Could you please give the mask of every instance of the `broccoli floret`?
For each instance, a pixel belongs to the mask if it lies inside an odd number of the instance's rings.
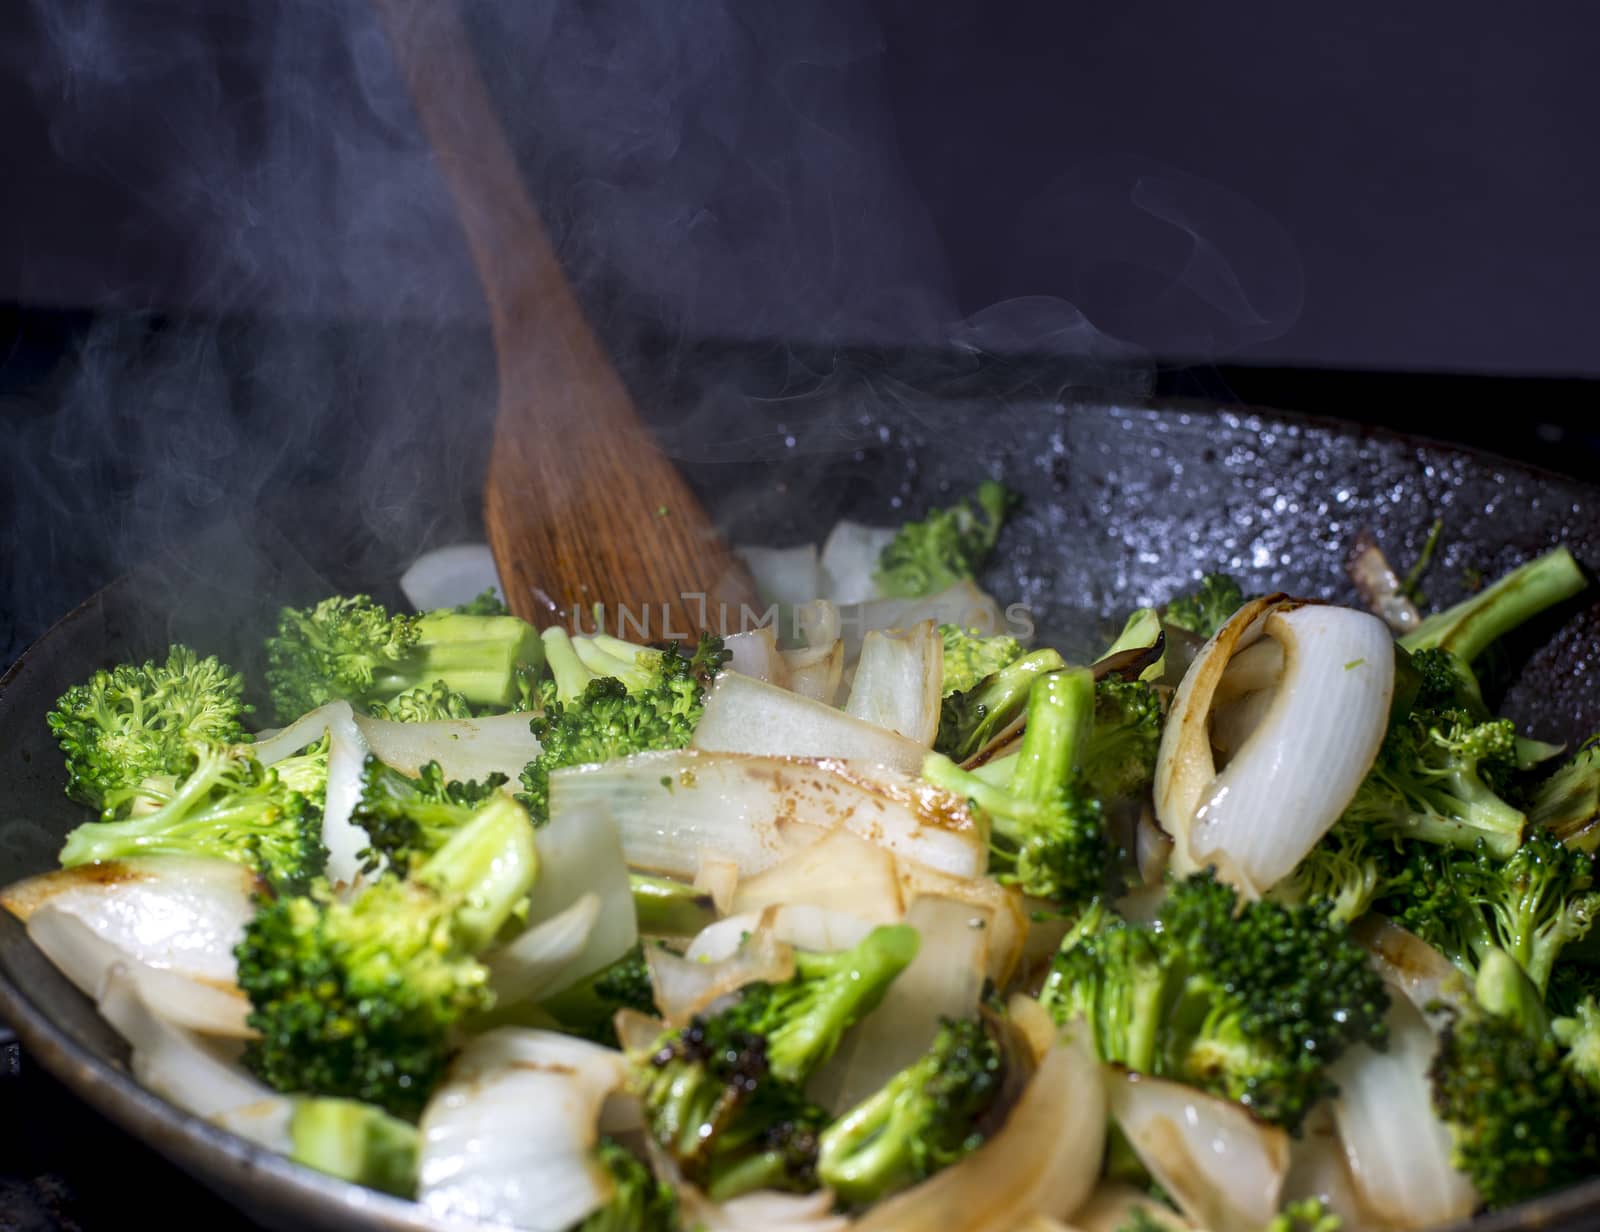
[[[653,984],[642,946],[636,944],[630,951],[610,964],[558,993],[543,1003],[542,1008],[553,1016],[563,1030],[609,1047],[619,1047],[614,1024],[615,1014],[626,1009],[649,1015],[657,1013]]]
[[[596,1152],[599,1161],[612,1180],[614,1192],[610,1201],[579,1224],[571,1232],[679,1232],[682,1227],[676,1195],[671,1187],[657,1180],[648,1168],[624,1147],[609,1137],[602,1137]]]
[[[493,587],[489,587],[467,602],[456,606],[450,610],[460,615],[477,616],[503,616],[511,614],[509,609]]]
[[[630,872],[630,888],[639,931],[644,935],[690,937],[717,920],[718,915],[714,901],[710,894],[691,885],[671,879]]]
[[[1340,1232],[1344,1225],[1342,1217],[1328,1210],[1322,1198],[1312,1197],[1289,1203],[1281,1212],[1270,1221],[1263,1232]]]
[[[1029,653],[982,680],[972,689],[946,697],[943,701],[935,748],[958,762],[967,760],[1024,712],[1033,682],[1045,673],[1061,669],[1065,664],[1059,653],[1048,648]]]
[[[1169,1232],[1169,1226],[1160,1221],[1143,1206],[1133,1206],[1123,1224],[1119,1226],[1116,1232]]]
[[[976,628],[965,630],[953,624],[939,625],[943,651],[943,696],[966,692],[983,680],[1011,664],[1022,655],[1022,647],[1016,639],[1006,635],[985,636]]]
[[[1397,645],[1397,693],[1402,672],[1411,676],[1413,691],[1412,708],[1429,711],[1446,710],[1464,710],[1473,720],[1481,722],[1492,717],[1483,699],[1477,676],[1466,663],[1452,652],[1439,647],[1421,649],[1411,655]]]
[[[834,1050],[845,1032],[878,1005],[889,985],[915,955],[919,938],[915,930],[900,924],[876,928],[853,949],[831,954],[796,952],[796,974],[784,983],[747,985],[729,1008],[662,1034],[646,1052],[630,1055],[631,1085],[642,1104],[648,1132],[690,1180],[718,1201],[761,1188],[806,1192],[816,1188],[817,1138],[829,1118],[802,1093],[805,1080]]]
[[[337,899],[324,883],[305,895],[280,897],[262,904],[236,949],[239,985],[252,1002],[249,1025],[261,1034],[246,1047],[245,1062],[259,1076],[279,1091],[344,1097],[376,1104],[398,1116],[415,1117],[442,1075],[450,1050],[450,1029],[467,1015],[489,1009],[493,1001],[486,968],[475,958],[524,899],[536,876],[534,833],[524,810],[511,798],[498,794],[408,878],[382,877],[348,900]]]
[[[941,509],[934,509],[921,521],[905,523],[881,552],[874,577],[880,593],[890,597],[913,598],[935,594],[962,581],[974,578],[993,550],[1004,522],[1017,504],[1017,496],[996,480],[980,483],[972,498]]]
[[[1405,718],[1391,725],[1372,768],[1342,816],[1353,825],[1400,840],[1418,840],[1472,850],[1480,841],[1501,858],[1509,857],[1521,843],[1527,818],[1498,791],[1517,770],[1516,730],[1510,720],[1477,721],[1462,710],[1413,708]]]
[[[1593,855],[1600,845],[1600,777],[1600,735],[1589,737],[1573,758],[1547,778],[1534,792],[1528,811],[1528,820],[1533,827],[1547,831],[1571,847]]]
[[[1555,1018],[1551,1024],[1553,1034],[1566,1050],[1565,1064],[1574,1075],[1595,1090],[1600,1091],[1600,1003],[1592,993],[1578,1004],[1571,1015]]]
[[[1330,920],[1326,904],[1292,908],[1268,900],[1239,904],[1234,891],[1208,871],[1172,886],[1155,925],[1133,925],[1101,907],[1091,908],[1064,941],[1046,983],[1042,1000],[1060,1024],[1083,1017],[1103,1059],[1183,1082],[1244,1104],[1263,1119],[1296,1131],[1315,1102],[1334,1091],[1326,1068],[1357,1043],[1381,1049],[1387,1037],[1383,1019],[1389,1001],[1381,979],[1345,927]]]
[[[463,694],[449,688],[442,679],[429,685],[419,685],[398,694],[387,702],[377,701],[370,703],[367,708],[372,717],[390,721],[419,723],[472,717],[471,704]]]
[[[982,1020],[944,1020],[929,1050],[873,1094],[843,1114],[821,1134],[817,1175],[847,1205],[866,1206],[909,1186],[960,1160],[987,1139],[988,1119],[1003,1086],[1003,1055]]]
[[[1411,652],[1437,647],[1449,651],[1470,666],[1491,643],[1548,608],[1581,592],[1588,584],[1581,569],[1565,547],[1560,547],[1519,567],[1485,589],[1446,610],[1426,617],[1417,628],[1400,639],[1400,646]]]
[[[706,634],[688,657],[675,645],[652,651],[615,642],[635,652],[631,663],[607,647],[614,639],[570,639],[562,629],[546,630],[545,639],[554,679],[541,682],[544,712],[530,722],[542,750],[522,771],[523,800],[538,825],[549,819],[549,773],[564,766],[598,763],[644,751],[682,748],[688,744],[703,712],[706,689],[729,655],[721,640]],[[594,648],[582,650],[597,666],[588,666],[578,652],[587,645]],[[609,675],[596,674],[596,667],[616,672]]]
[[[360,782],[360,794],[352,812],[352,820],[369,834],[363,871],[374,872],[383,861],[396,876],[405,876],[412,864],[428,859],[508,781],[504,774],[493,773],[480,781],[447,781],[438,762],[432,760],[420,767],[418,777],[412,778],[369,754],[364,761]]]
[[[1330,920],[1340,923],[1351,923],[1366,913],[1380,893],[1388,887],[1387,864],[1370,846],[1365,833],[1347,821],[1335,825],[1290,874],[1271,888],[1266,896],[1285,905],[1328,903]]]
[[[1029,694],[1027,723],[1010,784],[998,788],[938,753],[930,754],[923,764],[923,777],[934,785],[970,799],[990,822],[990,869],[1000,880],[1020,886],[1026,894],[1072,906],[1101,891],[1109,857],[1101,802],[1083,782],[1079,769],[1094,724],[1095,686],[1091,672],[1080,667],[1039,676]]]
[[[294,754],[274,762],[271,768],[283,785],[308,797],[321,807],[325,801],[332,733],[325,731],[319,740]]]
[[[1495,951],[1509,953],[1543,995],[1563,947],[1586,936],[1600,907],[1600,892],[1593,891],[1593,862],[1591,856],[1566,848],[1548,832],[1536,831],[1508,860],[1498,860],[1484,845],[1472,852],[1420,847],[1408,851],[1402,869],[1385,892],[1393,918],[1434,946],[1468,975],[1476,975],[1482,962]]]
[[[1165,623],[1185,630],[1203,639],[1211,637],[1244,603],[1243,592],[1235,579],[1223,573],[1211,573],[1203,576],[1198,587],[1193,593],[1175,598],[1168,603],[1163,616]]]
[[[396,705],[398,696],[421,687],[459,694],[472,706],[503,710],[516,703],[531,670],[542,662],[542,643],[533,627],[512,616],[467,615],[445,609],[418,615],[392,614],[366,595],[328,598],[308,609],[282,609],[276,635],[267,640],[269,686],[279,719],[285,722],[331,701],[344,699],[361,708]],[[414,707],[414,697],[403,708]]]
[[[1083,776],[1089,788],[1103,799],[1110,800],[1140,796],[1151,788],[1162,733],[1163,715],[1160,700],[1154,688],[1147,683],[1107,677],[1096,682],[1093,727],[1083,754]]]
[[[1546,1002],[1551,1014],[1561,1016],[1572,1016],[1585,999],[1592,998],[1600,999],[1600,968],[1587,961],[1557,960],[1546,994]]]
[[[86,683],[72,687],[61,696],[45,719],[66,757],[68,795],[88,805],[112,812],[129,803],[148,779],[167,787],[194,769],[196,747],[229,745],[249,739],[240,721],[252,708],[243,702],[243,676],[211,657],[202,659],[184,645],[172,645],[164,663],[125,664],[96,672]]]
[[[1469,1176],[1483,1202],[1492,1209],[1507,1206],[1591,1176],[1600,1141],[1600,1099],[1592,1086],[1567,1066],[1561,1044],[1524,1011],[1538,1002],[1538,995],[1516,964],[1503,954],[1485,963],[1476,983],[1476,1003],[1457,1013],[1444,1029],[1430,1069],[1434,1108],[1451,1131],[1454,1166]]]
[[[291,1160],[356,1184],[408,1198],[415,1194],[418,1138],[417,1127],[368,1104],[338,1098],[303,1098],[295,1100],[290,1119]]]
[[[326,854],[321,841],[322,810],[307,797],[285,786],[274,769],[261,766],[250,754],[248,746],[196,747],[194,769],[171,789],[159,791],[147,785],[144,794],[155,810],[116,821],[87,823],[70,832],[59,857],[63,867],[120,860],[138,856],[181,855],[227,859],[248,866],[273,885],[285,889],[304,886],[321,873]]]

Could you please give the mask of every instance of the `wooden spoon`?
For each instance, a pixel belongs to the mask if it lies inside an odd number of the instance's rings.
[[[723,544],[700,502],[649,435],[624,386],[593,333],[561,268],[484,85],[455,0],[376,0],[425,132],[451,191],[488,303],[497,355],[499,401],[483,506],[488,534],[508,604],[514,613],[540,626],[588,627],[595,603],[605,604],[607,630],[645,642],[736,631],[742,603],[754,603],[753,587]]]

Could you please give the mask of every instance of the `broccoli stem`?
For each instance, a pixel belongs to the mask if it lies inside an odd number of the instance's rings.
[[[1477,1002],[1491,1014],[1508,1019],[1518,1025],[1530,1039],[1542,1038],[1549,1030],[1549,1018],[1538,989],[1519,963],[1509,953],[1496,949],[1483,954],[1474,986]]]
[[[394,665],[394,671],[375,673],[373,693],[381,698],[440,681],[475,705],[501,707],[512,704],[519,667],[538,664],[541,657],[540,639],[533,627],[515,617],[465,615],[447,610],[426,613],[416,621],[418,640],[404,660]]]
[[[973,689],[947,698],[942,712],[937,743],[938,750],[962,762],[975,754],[1024,710],[1033,682],[1043,674],[1063,668],[1064,662],[1059,653],[1047,648],[1030,653],[983,680]]]
[[[302,1098],[295,1101],[290,1124],[291,1158],[299,1163],[350,1182],[407,1198],[413,1197],[416,1185],[418,1133],[415,1127],[371,1105],[341,1098]]]
[[[465,900],[454,916],[454,926],[463,947],[476,951],[494,937],[519,906],[535,878],[538,863],[532,825],[526,811],[514,800],[498,794],[458,830],[416,871],[416,879],[452,896],[462,896]]]
[[[1028,720],[1012,780],[1012,793],[1030,800],[1046,800],[1080,767],[1094,721],[1095,685],[1092,672],[1085,667],[1055,671],[1039,678],[1029,696]]]
[[[1563,546],[1518,567],[1478,594],[1427,618],[1399,642],[1409,652],[1438,646],[1452,652],[1469,665],[1495,640],[1548,608],[1581,592],[1587,585],[1587,579],[1567,548]]]
[[[558,698],[564,703],[570,704],[583,694],[585,688],[594,675],[580,659],[573,641],[563,628],[553,625],[541,634],[545,660],[555,680]]]
[[[693,936],[718,918],[715,905],[709,895],[688,884],[664,878],[632,873],[629,879],[639,930],[642,934],[657,936]]]

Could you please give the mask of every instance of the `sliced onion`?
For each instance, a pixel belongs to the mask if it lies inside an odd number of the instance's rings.
[[[1100,1183],[1083,1206],[1073,1213],[1072,1224],[1082,1232],[1121,1232],[1133,1223],[1136,1213],[1141,1212],[1158,1228],[1169,1229],[1173,1232],[1188,1232],[1195,1227],[1177,1213],[1140,1190],[1126,1183],[1108,1180]]]
[[[864,939],[876,924],[849,913],[804,904],[791,904],[728,917],[706,927],[689,943],[684,958],[697,962],[717,962],[729,958],[736,952],[746,936],[759,927],[766,927],[775,939],[798,949],[816,952],[836,952],[851,948]]]
[[[1397,1228],[1426,1228],[1469,1217],[1479,1202],[1471,1182],[1451,1165],[1452,1142],[1449,1130],[1434,1111],[1428,1070],[1437,1049],[1436,1038],[1418,1010],[1405,998],[1392,998],[1387,1016],[1388,1046],[1380,1053],[1361,1045],[1348,1051],[1329,1070],[1340,1091],[1331,1104],[1353,1181],[1363,1203],[1375,1216]]]
[[[289,1156],[293,1149],[291,1126],[295,1104],[292,1098],[281,1096],[273,1096],[257,1102],[226,1110],[213,1116],[211,1121],[221,1128],[277,1154]]]
[[[1163,826],[1174,838],[1174,869],[1183,876],[1210,862],[1247,894],[1259,895],[1289,873],[1341,815],[1371,766],[1386,732],[1394,669],[1392,636],[1377,618],[1349,609],[1318,605],[1288,608],[1272,599],[1246,605],[1205,648],[1180,687],[1158,756],[1156,801]],[[1261,631],[1284,647],[1284,669],[1265,714],[1221,772],[1216,772],[1207,729],[1213,695],[1232,653],[1264,612]]]
[[[1377,913],[1370,913],[1352,924],[1352,937],[1367,950],[1386,983],[1401,993],[1439,1028],[1447,1012],[1436,1020],[1427,1008],[1433,1004],[1460,1004],[1471,996],[1465,977],[1444,955],[1419,937]]]
[[[356,721],[375,754],[386,763],[409,774],[416,774],[424,763],[437,760],[448,780],[481,780],[498,771],[515,784],[523,767],[540,753],[540,745],[530,730],[528,713],[509,713],[478,718],[415,723],[398,722],[357,715]]]
[[[746,756],[685,750],[639,754],[594,766],[564,768],[551,775],[551,816],[572,808],[603,809],[616,819],[628,863],[634,868],[689,880],[697,874],[702,850],[737,862],[741,878],[755,875],[841,826],[895,853],[966,877],[982,873],[987,865],[986,839],[963,802],[912,777],[835,761]]]
[[[567,908],[527,929],[511,943],[487,956],[485,960],[497,1004],[514,1005],[524,1001],[543,999],[552,992],[553,982],[580,957],[596,924],[601,908],[600,895],[590,892],[582,895]]]
[[[765,601],[786,604],[797,604],[809,601],[822,594],[822,579],[817,547],[814,543],[789,548],[743,547],[734,550],[734,555],[745,564],[758,593]]]
[[[821,554],[822,590],[818,592],[837,604],[855,604],[877,598],[879,594],[875,576],[883,549],[893,540],[898,532],[896,528],[869,526],[842,519],[835,525],[824,543]]]
[[[976,629],[985,637],[1006,631],[1003,616],[997,602],[968,579],[932,596],[909,599],[887,598],[841,607],[840,618],[847,666],[853,664],[859,656],[866,633],[875,630],[906,630],[925,620],[931,620],[935,626],[948,623],[964,629]]]
[[[1036,1214],[1064,1219],[1088,1197],[1100,1170],[1106,1126],[1105,1090],[1095,1059],[1076,1043],[1058,1043],[1043,1059],[1002,1128],[976,1151],[928,1180],[869,1209],[854,1225],[856,1232],[1009,1232]]]
[[[1354,1184],[1329,1104],[1324,1100],[1314,1108],[1304,1122],[1300,1136],[1291,1142],[1291,1161],[1280,1200],[1283,1205],[1313,1199],[1321,1201],[1325,1209],[1343,1220],[1343,1227],[1371,1232],[1388,1232],[1387,1226],[1377,1221],[1363,1205]]]
[[[940,719],[943,677],[943,645],[931,621],[923,621],[901,635],[878,631],[867,633],[844,711],[880,728],[886,728],[931,749]]]
[[[1211,736],[1214,749],[1228,758],[1242,749],[1270,713],[1277,700],[1277,692],[1274,687],[1247,694],[1228,704],[1218,704],[1212,713],[1211,724]]]
[[[1252,693],[1276,687],[1284,671],[1284,650],[1282,644],[1268,637],[1243,648],[1227,662],[1213,700],[1214,708],[1228,704]]]
[[[831,601],[819,598],[795,605],[792,615],[800,637],[807,651],[818,654],[826,653],[840,638],[842,626],[841,617],[838,607]]]
[[[778,983],[791,978],[796,968],[793,948],[777,939],[765,916],[730,956],[715,962],[679,956],[664,948],[652,946],[645,950],[657,1007],[668,1027],[681,1027],[715,1002],[749,984],[761,982]]]
[[[1212,1232],[1259,1232],[1279,1210],[1280,1196],[1289,1163],[1289,1140],[1283,1130],[1254,1120],[1242,1106],[1177,1083],[1113,1068],[1107,1076],[1111,1113],[1142,1163],[1189,1219]]]
[[[598,909],[583,948],[560,973],[547,979],[542,996],[550,996],[621,958],[638,940],[637,921],[619,827],[614,816],[602,808],[580,802],[556,810],[553,792],[550,820],[535,833],[539,875],[529,895],[529,920],[540,921],[554,918],[591,893],[598,898]]]
[[[694,888],[710,895],[715,911],[726,916],[732,909],[739,882],[739,866],[737,861],[703,849],[693,883]]]
[[[327,852],[326,876],[337,887],[353,887],[361,877],[362,851],[370,845],[367,833],[350,818],[360,795],[360,775],[367,754],[373,751],[362,722],[358,720],[348,702],[336,701],[313,710],[277,732],[256,742],[252,752],[267,766],[290,756],[329,733],[328,778],[324,804],[322,839]],[[434,727],[438,724],[412,725],[393,723],[390,727],[423,726]],[[398,762],[390,762],[401,769],[415,769]]]
[[[735,673],[723,673],[708,692],[705,709],[691,743],[693,748],[708,751],[789,757],[829,757],[882,765],[909,775],[918,774],[927,752],[926,746],[890,730],[849,715],[827,704]]]
[[[719,1204],[712,1202],[693,1186],[685,1183],[677,1186],[681,1209],[696,1232],[846,1232],[852,1225],[847,1217],[833,1213],[834,1197],[828,1189],[805,1195],[766,1191],[755,1191]]]
[[[903,921],[917,929],[921,943],[916,957],[890,985],[878,1007],[844,1038],[838,1050],[810,1080],[807,1094],[837,1115],[881,1088],[895,1073],[911,1064],[931,1045],[943,1019],[971,1019],[977,1012],[984,981],[992,913],[955,900],[921,896],[910,904]]]
[[[113,966],[124,970],[147,1004],[172,1024],[205,1034],[248,1039],[256,1034],[245,1022],[250,1012],[249,1000],[231,983],[217,984],[130,959],[128,952],[95,933],[82,919],[54,903],[45,903],[32,914],[27,925],[28,937],[73,984],[92,999],[98,999]]]
[[[923,896],[953,899],[989,913],[992,923],[989,929],[985,974],[999,988],[1007,987],[1023,958],[1030,922],[1023,898],[1013,887],[1005,887],[988,877],[967,878],[951,875],[908,860],[900,860],[899,865],[902,894],[907,901]]]
[[[616,1013],[614,1024],[622,1051],[630,1056],[650,1051],[666,1028],[665,1024],[657,1017],[626,1009]]]
[[[1346,560],[1346,571],[1362,600],[1397,636],[1413,631],[1421,621],[1420,613],[1406,593],[1400,580],[1378,545],[1371,531],[1363,528],[1356,536]]]
[[[841,829],[738,885],[730,909],[736,912],[758,911],[769,905],[800,904],[847,912],[874,923],[895,923],[905,914],[895,857],[889,850]]]
[[[601,1111],[609,1095],[624,1085],[627,1070],[621,1053],[554,1032],[501,1027],[470,1041],[429,1103],[419,1125],[418,1200],[434,1217],[506,1225],[534,1232],[562,1232],[608,1202],[615,1186],[595,1155]]]
[[[788,688],[799,695],[830,706],[836,704],[843,673],[844,653],[842,640],[836,639],[829,645],[815,650],[781,651],[788,673]]]
[[[784,688],[789,688],[789,668],[778,648],[776,630],[770,624],[755,630],[731,635],[724,639],[725,646],[730,655],[727,669]]]
[[[487,544],[467,543],[431,550],[418,557],[400,578],[399,585],[407,600],[419,611],[458,606],[474,599],[486,590],[492,590],[504,602],[504,597],[492,551]]]
[[[131,1046],[130,1067],[135,1078],[149,1090],[192,1114],[208,1118],[271,1098],[274,1093],[233,1064],[234,1053],[208,1042],[160,1018],[145,1001],[137,983],[125,966],[117,965],[107,975],[97,1006],[101,1015]]]
[[[1138,872],[1141,880],[1147,885],[1158,885],[1162,883],[1173,852],[1173,839],[1157,825],[1148,801],[1142,808],[1135,829],[1135,849]]]

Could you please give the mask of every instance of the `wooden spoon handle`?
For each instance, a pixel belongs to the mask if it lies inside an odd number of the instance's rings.
[[[501,391],[485,495],[485,524],[511,610],[538,625],[587,623],[593,604],[605,603],[610,630],[644,640],[686,637],[703,629],[732,632],[741,603],[753,602],[753,589],[719,537],[700,502],[647,432],[623,384],[591,329],[553,250],[477,68],[466,30],[453,0],[374,0],[390,35],[420,119],[454,199],[490,311]]]

